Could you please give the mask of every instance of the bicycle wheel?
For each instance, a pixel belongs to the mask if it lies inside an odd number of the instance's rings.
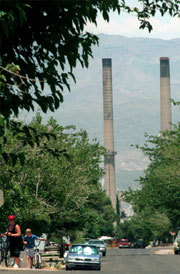
[[[6,267],[9,267],[11,264],[11,260],[8,250],[6,250],[4,256],[5,263]]]
[[[3,262],[4,258],[4,253],[2,248],[0,251],[0,263]]]
[[[40,255],[39,254],[35,254],[35,268],[40,269],[41,268],[41,264]]]

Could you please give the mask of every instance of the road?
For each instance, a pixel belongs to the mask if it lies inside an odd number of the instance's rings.
[[[152,250],[138,249],[112,249],[107,251],[107,255],[103,260],[101,274],[105,273],[108,274],[114,273],[133,274],[180,274],[180,255],[154,255]],[[18,271],[14,270],[8,271],[7,270],[3,271],[1,270],[3,274],[3,272],[6,274],[20,274],[18,273],[28,274],[33,272],[39,274],[51,274],[57,272],[52,271],[48,271],[28,270]],[[69,271],[67,272],[63,270],[61,273],[69,273],[74,274],[72,273],[80,274],[78,273],[85,274],[90,272],[85,270],[77,271]],[[90,273],[98,273],[100,272],[94,271]]]

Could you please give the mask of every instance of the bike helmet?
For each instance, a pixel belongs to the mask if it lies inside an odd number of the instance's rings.
[[[9,215],[8,218],[9,221],[14,220],[15,220],[15,216],[13,215]]]

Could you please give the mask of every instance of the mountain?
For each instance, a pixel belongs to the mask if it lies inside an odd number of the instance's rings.
[[[93,50],[94,59],[90,60],[90,64],[88,69],[82,69],[79,64],[75,71],[77,83],[71,83],[71,93],[66,92],[64,96],[64,102],[59,110],[54,113],[48,113],[44,119],[54,116],[61,125],[74,124],[79,128],[86,129],[89,134],[90,138],[97,138],[103,145],[103,108],[102,85],[102,58],[112,58],[113,84],[114,122],[115,140],[115,148],[117,152],[116,163],[116,179],[118,188],[125,189],[129,186],[134,187],[138,185],[134,180],[139,176],[146,167],[148,162],[141,152],[131,147],[131,144],[144,144],[145,140],[144,133],[146,132],[151,135],[157,135],[160,127],[160,105],[159,58],[165,56],[170,57],[171,83],[171,96],[176,100],[180,100],[180,39],[166,40],[142,38],[135,37],[129,38],[117,35],[109,35],[99,34],[99,47],[94,47]],[[180,120],[180,111],[173,106],[172,114],[174,123]]]

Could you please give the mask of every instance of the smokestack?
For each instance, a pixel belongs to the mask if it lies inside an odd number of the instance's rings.
[[[171,98],[170,91],[170,77],[169,58],[167,57],[161,57],[160,60],[160,118],[161,122],[160,129],[162,131],[168,130],[171,131],[171,105],[170,98]]]
[[[114,142],[113,120],[113,107],[112,86],[112,68],[111,59],[102,59],[103,71],[103,95],[104,117],[104,145],[107,151],[106,155],[105,156],[105,189],[107,194],[110,198],[113,206],[116,211],[116,193],[115,172],[115,161]]]

